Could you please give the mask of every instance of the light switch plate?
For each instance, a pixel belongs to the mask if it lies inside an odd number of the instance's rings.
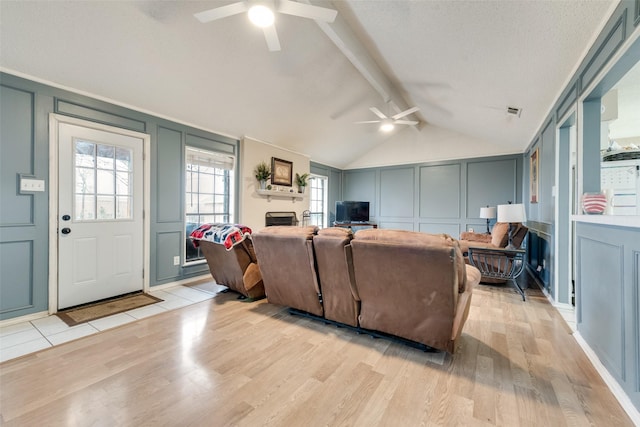
[[[35,177],[30,177],[20,176],[20,192],[45,192],[45,180],[36,179]]]

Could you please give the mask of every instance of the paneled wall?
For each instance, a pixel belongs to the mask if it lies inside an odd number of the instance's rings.
[[[509,201],[518,202],[522,199],[522,157],[518,155],[504,156],[391,167],[376,168],[344,171],[344,183],[343,196],[344,200],[370,201],[371,220],[377,222],[380,228],[387,228],[434,233],[446,233],[456,237],[463,231],[472,228],[476,231],[481,232],[486,230],[486,221],[479,218],[480,207],[505,204]]]
[[[539,279],[556,302],[570,304],[571,274],[572,266],[568,259],[571,245],[569,216],[571,207],[569,174],[570,174],[569,126],[577,122],[579,135],[578,160],[581,191],[600,191],[600,97],[613,87],[626,72],[640,60],[640,39],[635,38],[640,24],[640,0],[621,0],[618,5],[546,117],[527,150],[525,160],[525,195],[532,232],[530,236],[528,257],[530,271]],[[640,236],[640,228],[576,223],[575,248],[575,264],[576,309],[578,314],[578,330],[631,400],[637,411],[640,411],[640,357],[638,280],[640,268],[637,242]],[[539,204],[530,203],[529,158],[537,148],[540,156]],[[541,265],[542,260],[551,271],[545,272]],[[553,270],[553,262],[558,262],[556,275]],[[560,220],[556,222],[556,206]],[[558,254],[554,253],[556,245],[557,238]],[[627,51],[620,55],[623,46]],[[553,282],[557,275],[559,283]],[[556,132],[561,137],[556,141]]]
[[[608,370],[623,388],[636,407],[640,410],[640,229],[628,227],[616,227],[578,222],[576,228],[576,253],[580,261],[577,272],[577,316],[578,330]]]
[[[19,193],[19,174],[26,174],[42,179],[48,176],[48,145],[46,124],[48,120],[39,120],[43,110],[52,102],[51,98],[38,97],[35,90],[2,83],[0,88],[0,199],[0,319],[46,310],[48,296],[46,287],[48,270],[48,201],[47,192]]]
[[[48,258],[49,214],[57,215],[49,211],[49,113],[56,113],[122,128],[148,133],[151,137],[151,155],[150,234],[150,257],[149,276],[151,286],[197,276],[208,272],[206,264],[185,267],[173,265],[173,258],[178,255],[183,261],[185,240],[184,223],[184,148],[186,144],[237,155],[238,141],[45,85],[2,73],[0,79],[0,320],[46,311],[48,307]],[[30,175],[45,181],[46,191],[24,194],[19,191],[19,174]]]
[[[555,139],[561,121],[573,110],[577,110],[577,103],[587,90],[592,90],[590,99],[582,105],[582,118],[581,125],[582,146],[579,152],[582,165],[582,191],[600,191],[600,98],[640,57],[640,41],[636,40],[629,49],[629,53],[619,60],[595,88],[591,87],[596,81],[602,70],[609,66],[612,59],[636,29],[638,24],[637,16],[640,0],[622,0],[576,71],[549,112],[527,149],[525,161],[525,199],[532,238],[545,240],[537,246],[550,248],[543,253],[529,257],[537,262],[528,265],[529,269],[555,300],[561,303],[570,303],[570,269],[559,265],[557,278],[561,283],[556,283],[554,271],[540,271],[553,269],[553,260],[567,260],[570,243],[566,229],[567,223],[555,224],[556,204],[565,210],[559,213],[564,217],[569,215],[569,186],[562,183],[569,178],[569,138]],[[538,201],[531,204],[530,159],[536,149],[539,159],[538,188]],[[562,152],[561,163],[556,166],[557,154]],[[555,245],[560,232],[563,237]],[[559,142],[565,146],[556,147]],[[554,253],[557,245],[559,253]],[[560,175],[556,178],[556,169]]]

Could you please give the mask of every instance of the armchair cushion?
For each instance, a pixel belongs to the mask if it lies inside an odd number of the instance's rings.
[[[497,222],[494,226],[491,233],[491,242],[494,246],[499,248],[506,247],[508,243],[508,235],[509,223],[503,223]]]

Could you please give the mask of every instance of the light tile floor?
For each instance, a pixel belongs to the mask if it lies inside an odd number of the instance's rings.
[[[54,315],[30,321],[14,324],[4,327],[0,327],[0,362],[2,362],[57,345],[160,313],[182,307],[213,298],[216,294],[227,288],[212,282],[202,282],[188,286],[177,286],[157,291],[150,292],[150,294],[163,300],[162,302],[106,317],[71,327],[67,325],[58,317]]]

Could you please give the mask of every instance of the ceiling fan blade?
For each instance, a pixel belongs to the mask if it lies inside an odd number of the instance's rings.
[[[396,120],[395,119],[394,124],[411,125],[416,125],[420,122],[416,121],[412,121],[400,120]]]
[[[268,47],[269,51],[280,51],[281,49],[279,39],[274,25],[270,25],[272,26],[262,28]]]
[[[334,21],[337,15],[337,11],[336,10],[300,3],[288,0],[280,0],[278,3],[278,11],[282,13],[330,23]]]
[[[242,13],[247,11],[247,4],[243,1],[244,2],[233,3],[228,5],[215,8],[194,14],[194,15],[200,22],[205,23],[237,14]]]
[[[380,110],[375,107],[370,107],[370,111],[371,111],[377,116],[381,119],[387,119],[387,116],[383,114]]]
[[[354,122],[354,124],[367,124],[376,123],[380,123],[379,119],[374,121],[362,121]]]
[[[395,120],[406,116],[419,110],[421,108],[417,107],[413,107],[413,108],[408,109],[393,116],[391,117]]]

